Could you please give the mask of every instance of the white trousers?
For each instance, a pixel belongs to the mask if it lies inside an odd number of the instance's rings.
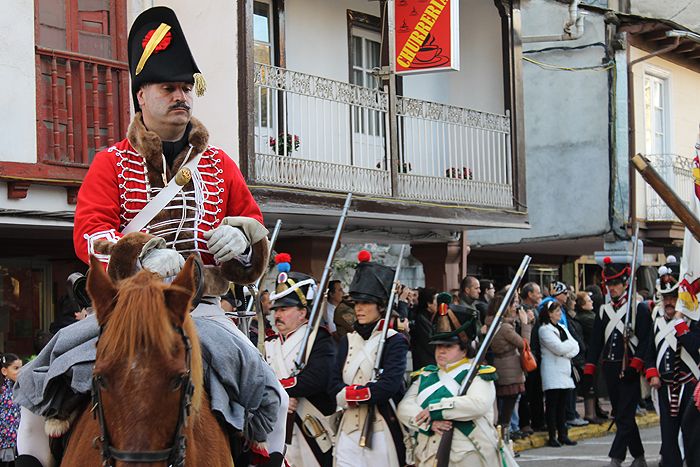
[[[45,419],[41,416],[33,413],[24,407],[21,407],[20,419],[20,423],[17,435],[17,449],[19,455],[30,455],[39,460],[44,467],[52,467],[56,464],[50,452],[49,439],[45,432],[44,425]]]
[[[389,434],[387,430],[372,433],[371,449],[359,447],[359,439],[361,434],[361,430],[357,430],[350,434],[342,432],[339,434],[335,448],[335,467],[398,467],[398,462],[395,455],[393,445],[391,446],[387,443],[393,443],[391,439],[386,439]]]

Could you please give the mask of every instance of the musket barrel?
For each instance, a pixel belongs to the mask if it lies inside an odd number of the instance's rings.
[[[404,243],[401,248],[392,284],[392,288],[387,305],[384,318],[384,324],[382,330],[382,334],[377,351],[371,381],[376,381],[381,372],[381,368],[383,353],[388,333],[390,320],[394,302],[396,295],[396,290],[401,269],[401,265],[404,257],[406,245]],[[363,425],[359,442],[359,446],[371,448],[372,427],[374,419],[375,406],[371,403],[368,408],[367,416]]]
[[[629,354],[629,342],[631,335],[633,332],[630,315],[633,308],[636,304],[635,283],[636,285],[635,277],[638,261],[639,229],[639,225],[636,223],[633,239],[633,249],[632,260],[630,266],[631,270],[628,282],[627,298],[625,318],[625,330],[623,337],[624,352],[623,357],[620,376],[622,376],[628,364]]]
[[[500,325],[502,316],[509,305],[520,284],[531,261],[531,256],[525,255],[501,304],[495,315],[491,324],[463,381],[457,396],[462,396],[466,394],[471,383],[477,374],[481,362],[484,358],[489,347]],[[438,448],[435,465],[438,467],[448,467],[454,427],[442,435]]]
[[[270,237],[269,249],[270,255],[273,251],[281,229],[282,221],[280,218],[276,222],[271,238]],[[259,290],[260,285],[266,276],[268,271],[267,267],[264,273],[256,280],[255,284],[255,288]],[[247,305],[246,311],[249,312],[252,310],[254,302],[257,297],[250,297],[252,298]]]
[[[335,233],[318,288],[318,295],[314,299],[311,312],[309,316],[309,326],[307,326],[303,340],[298,353],[295,359],[295,372],[301,371],[305,363],[305,356],[307,347],[309,343],[308,341],[312,331],[318,324],[320,317],[318,316],[324,291],[327,287],[330,275],[332,264],[345,223],[352,199],[352,193],[348,192],[343,209],[337,225]]]

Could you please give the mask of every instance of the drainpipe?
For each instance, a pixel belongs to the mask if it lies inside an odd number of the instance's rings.
[[[579,0],[571,0],[569,7],[569,16],[563,27],[564,34],[558,35],[527,36],[522,38],[523,43],[545,42],[568,41],[579,39],[584,35],[584,14],[578,11]]]
[[[666,32],[666,36],[675,38],[674,42],[668,46],[628,62],[627,72],[629,127],[629,150],[628,154],[630,159],[637,153],[636,144],[636,126],[634,92],[634,73],[632,69],[634,65],[659,55],[667,53],[675,49],[679,46],[681,37],[686,37],[692,40],[696,40],[700,39],[700,35],[683,31],[671,30]],[[629,197],[630,209],[630,218],[633,224],[637,216],[636,172],[633,166],[629,163],[628,172],[630,193]]]

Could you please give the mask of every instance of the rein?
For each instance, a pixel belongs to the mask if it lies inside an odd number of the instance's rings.
[[[180,326],[175,328],[182,338],[185,347],[186,371],[181,380],[181,396],[178,422],[176,427],[172,446],[163,450],[145,451],[128,451],[115,448],[111,443],[105,420],[101,395],[102,379],[100,375],[94,375],[92,379],[92,392],[93,412],[98,421],[100,428],[100,435],[93,440],[93,447],[101,449],[103,467],[113,467],[113,461],[119,461],[129,463],[146,463],[167,462],[170,467],[183,467],[185,463],[186,437],[183,432],[190,414],[191,401],[194,390],[194,386],[191,380],[191,341]],[[104,330],[101,326],[98,341]]]

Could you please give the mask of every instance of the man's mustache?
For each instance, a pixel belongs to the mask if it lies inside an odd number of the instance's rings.
[[[185,102],[178,102],[176,103],[170,107],[170,110],[183,109],[190,111],[191,109],[189,105]]]
[[[275,325],[280,324],[284,324],[284,321],[280,319],[276,319],[275,321]]]

